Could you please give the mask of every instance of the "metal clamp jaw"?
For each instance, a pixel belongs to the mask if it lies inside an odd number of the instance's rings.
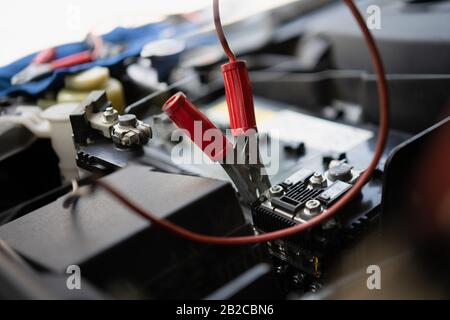
[[[126,114],[118,117],[118,123],[113,126],[111,130],[111,136],[113,141],[117,144],[128,147],[146,144],[152,136],[152,132],[149,125],[137,119],[135,115],[130,114]]]
[[[236,143],[233,149],[233,154],[235,162],[231,164],[223,163],[221,165],[233,182],[246,203],[250,205],[256,202],[262,194],[270,188],[271,184],[268,176],[266,173],[264,164],[262,163],[259,151],[258,135],[255,133],[251,135],[241,136],[236,137]]]
[[[202,113],[198,110],[195,106],[183,93],[179,92],[168,100],[162,109],[178,127],[187,131],[191,140],[199,146],[211,160],[219,162],[233,182],[246,204],[252,205],[259,197],[263,192],[270,188],[270,182],[268,176],[264,174],[264,166],[260,158],[257,132],[255,131],[251,134],[235,136],[237,142],[233,145],[211,121]],[[195,135],[200,133],[203,138],[205,131],[214,130],[217,139],[222,142],[222,148],[219,150],[211,148],[209,146],[217,141],[205,141],[202,139],[195,139]],[[196,132],[195,127],[195,122],[201,122],[201,132]]]

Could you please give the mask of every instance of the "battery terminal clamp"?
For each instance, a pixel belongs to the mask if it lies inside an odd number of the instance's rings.
[[[74,141],[76,144],[85,145],[89,144],[91,138],[99,135],[111,140],[118,146],[126,148],[139,147],[145,145],[152,137],[152,131],[150,126],[146,123],[137,119],[135,115],[131,114],[119,115],[118,111],[112,107],[111,103],[108,99],[105,91],[98,90],[91,93],[80,105],[77,111],[70,115]]]

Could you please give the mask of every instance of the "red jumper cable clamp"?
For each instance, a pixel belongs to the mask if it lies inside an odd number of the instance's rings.
[[[211,160],[219,162],[233,182],[245,202],[250,205],[254,203],[258,198],[261,193],[258,193],[256,184],[252,181],[252,169],[248,166],[244,164],[236,164],[236,158],[242,154],[223,134],[205,115],[198,110],[192,102],[188,100],[184,93],[178,92],[165,103],[162,109],[178,127],[185,130],[189,137],[196,145],[200,147]],[[204,136],[210,129],[216,130],[213,135],[220,138],[221,144],[215,141],[205,141]],[[226,159],[229,152],[234,152],[232,165],[227,163]],[[221,146],[223,148],[215,148]]]
[[[231,129],[237,143],[236,144],[235,152],[240,161],[239,163],[244,163],[246,167],[252,191],[258,196],[271,187],[271,183],[265,171],[261,158],[259,147],[259,140],[256,121],[252,89],[245,61],[239,60],[232,60],[221,67],[224,80],[226,99],[228,107]],[[251,142],[254,138],[254,143]]]

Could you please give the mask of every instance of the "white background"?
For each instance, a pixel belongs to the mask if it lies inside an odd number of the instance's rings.
[[[82,40],[89,31],[100,33],[105,33],[117,26],[136,26],[160,19],[166,14],[191,12],[211,5],[212,0],[0,0],[0,66],[4,65],[32,52],[63,43]],[[239,14],[247,14],[251,11],[262,10],[294,0],[222,0],[224,19]]]

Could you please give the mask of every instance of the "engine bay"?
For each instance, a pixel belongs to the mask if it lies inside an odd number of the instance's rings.
[[[448,298],[450,283],[448,276],[450,220],[450,112],[450,36],[450,1],[300,1],[293,2],[222,27],[217,0],[205,12],[214,17],[215,30],[196,33],[201,26],[192,26],[185,16],[169,17],[164,23],[190,32],[150,41],[140,46],[137,55],[120,56],[133,48],[133,42],[117,43],[112,36],[89,36],[95,52],[103,52],[96,60],[30,78],[31,63],[1,86],[0,109],[0,284],[1,299],[126,299],[201,300],[409,299]],[[380,9],[381,27],[371,20]],[[40,63],[42,68],[54,62]]]

